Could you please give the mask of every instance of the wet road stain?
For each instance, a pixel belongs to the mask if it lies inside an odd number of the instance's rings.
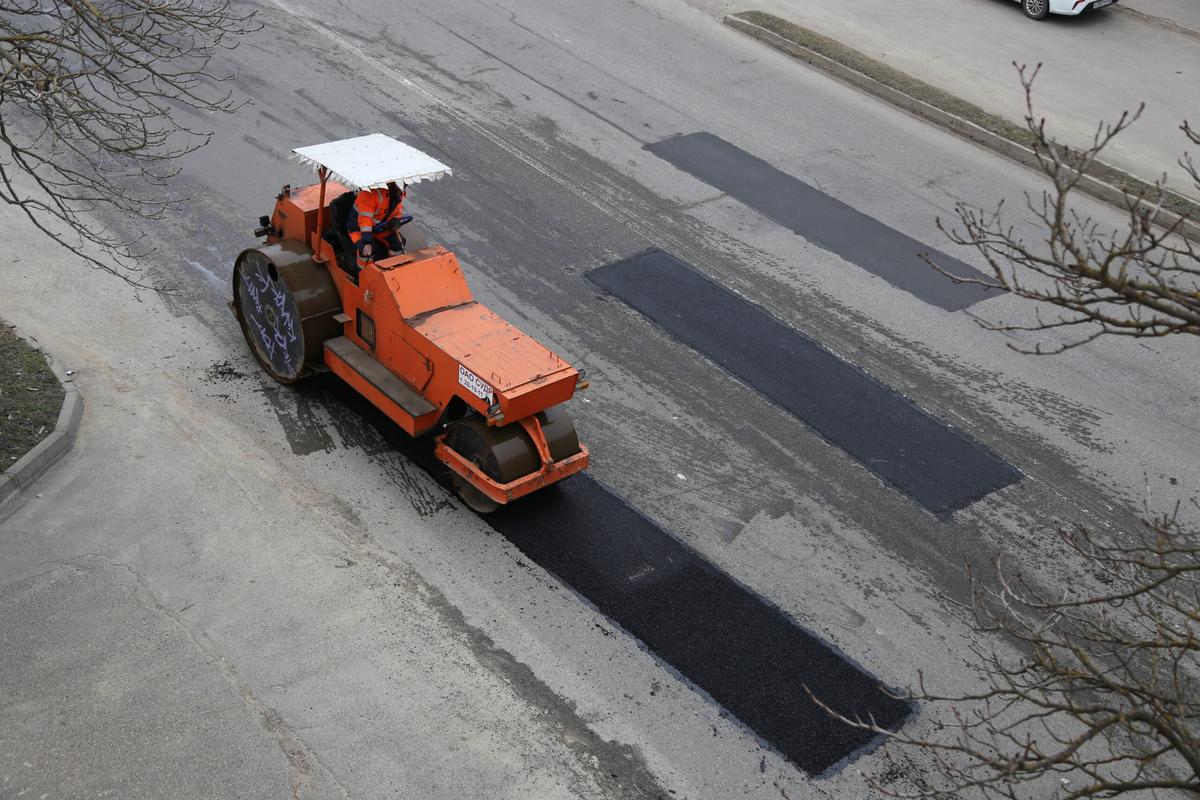
[[[825,439],[838,446],[886,482],[904,492],[934,514],[948,514],[1022,478],[1020,472],[965,435],[941,423],[901,395],[788,326],[761,308],[708,279],[689,265],[662,251],[651,250],[591,271],[586,277],[654,321],[679,341],[695,349],[800,419]]]
[[[393,452],[377,454],[374,459],[390,481],[398,487],[404,496],[408,499],[414,510],[421,518],[427,518],[446,510],[452,509],[456,504],[456,499],[429,482],[418,466],[409,460]]]
[[[639,641],[645,649],[808,774],[825,774],[874,744],[876,737],[836,722],[810,700],[805,687],[844,715],[872,715],[883,727],[898,728],[912,712],[911,706],[884,693],[878,680],[797,623],[777,607],[739,583],[585,473],[537,493],[482,519],[533,561]],[[413,439],[347,386],[325,375],[321,380],[352,411],[371,423],[390,444],[446,487],[448,471],[434,456],[431,438]]]
[[[294,454],[301,456],[319,452],[332,452],[336,447],[326,428],[325,421],[314,412],[318,405],[309,402],[306,396],[312,387],[304,386],[294,390],[290,387],[279,385],[268,385],[260,391],[272,408]]]
[[[928,303],[954,312],[1001,292],[974,284],[957,283],[933,269],[919,257],[927,253],[944,271],[961,278],[984,281],[988,277],[968,265],[907,236],[710,133],[692,133],[646,145],[644,149],[727,194],[815,244],[855,264]]]

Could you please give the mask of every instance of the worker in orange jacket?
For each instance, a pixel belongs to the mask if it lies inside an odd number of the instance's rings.
[[[371,261],[377,261],[402,250],[403,240],[399,232],[398,220],[403,214],[402,201],[407,193],[394,182],[389,182],[386,187],[379,187],[360,190],[354,202],[354,213],[357,218],[357,225],[350,223],[350,237],[356,246],[358,265],[361,268]]]

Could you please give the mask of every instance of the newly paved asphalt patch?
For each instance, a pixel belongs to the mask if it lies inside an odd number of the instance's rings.
[[[836,722],[810,700],[805,686],[830,706],[848,715],[871,715],[882,725],[895,730],[909,716],[910,706],[881,692],[879,682],[774,606],[727,575],[584,473],[482,518],[529,557],[638,640],[649,651],[806,772],[817,776],[873,743],[871,735]],[[436,478],[448,483],[448,470],[434,457],[431,437],[413,439],[348,386],[332,376],[322,376],[298,387],[301,402],[325,402],[335,414],[358,414],[375,426],[390,444]]]
[[[809,425],[816,432],[845,451],[885,481],[905,492],[934,514],[947,514],[1021,478],[1021,473],[966,436],[936,420],[906,398],[836,356],[757,306],[716,284],[690,266],[663,251],[651,250],[591,271],[587,279],[621,299],[663,327],[671,335],[703,354]]]
[[[588,476],[580,475],[484,518],[538,565],[555,575],[646,646],[652,652],[806,772],[819,775],[873,741],[870,734],[835,721],[811,701],[804,687],[846,716],[873,716],[878,723],[894,730],[909,716],[910,706],[883,693],[876,680],[768,602],[741,585]]]
[[[984,280],[988,277],[960,261],[914,240],[710,133],[692,133],[649,144],[644,148],[684,171],[722,191],[815,244],[855,264],[928,303],[954,312],[998,293],[997,289],[952,281],[920,258],[927,253],[944,271],[963,279]]]

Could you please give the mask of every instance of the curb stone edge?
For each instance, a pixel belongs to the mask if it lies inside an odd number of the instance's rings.
[[[64,397],[55,428],[51,433],[0,475],[0,520],[15,509],[19,498],[32,487],[35,482],[67,453],[73,447],[83,412],[83,399],[73,377],[67,376],[57,364],[52,362],[48,365],[64,389]]]
[[[733,15],[723,17],[724,24],[762,42],[786,55],[801,61],[914,115],[1031,168],[1038,168],[1037,157],[1029,148],[919,99],[884,84],[861,72],[754,23]],[[1078,182],[1078,189],[1096,198],[1123,210],[1127,209],[1125,193],[1117,187],[1086,174]],[[1157,222],[1165,227],[1178,223],[1177,233],[1190,240],[1200,242],[1200,223],[1161,208]]]

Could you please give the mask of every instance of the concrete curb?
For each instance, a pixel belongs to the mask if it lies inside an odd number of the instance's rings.
[[[50,368],[62,385],[65,393],[62,405],[54,431],[0,475],[0,518],[4,517],[8,511],[13,510],[19,497],[32,486],[34,482],[70,450],[74,443],[83,411],[83,400],[75,382],[56,365],[51,363]]]
[[[827,56],[816,52],[763,27],[735,16],[726,16],[723,21],[725,25],[748,35],[782,52],[921,118],[1029,167],[1038,169],[1038,161],[1033,151],[1023,145],[985,129],[976,124],[884,84]],[[1128,208],[1125,193],[1120,189],[1089,175],[1084,175],[1077,186],[1081,191],[1124,210]],[[1192,241],[1200,241],[1200,223],[1165,210],[1159,210],[1158,222],[1165,227],[1177,224],[1179,233]]]

